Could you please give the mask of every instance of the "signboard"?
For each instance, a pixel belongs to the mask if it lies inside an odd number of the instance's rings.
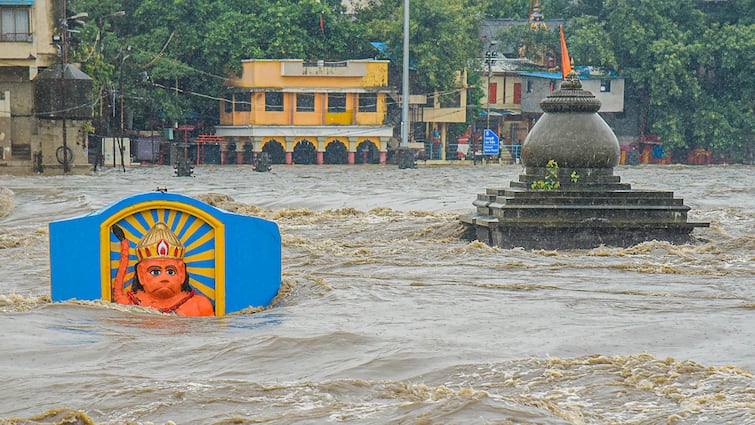
[[[499,138],[496,133],[489,129],[485,129],[483,135],[483,155],[499,155]]]

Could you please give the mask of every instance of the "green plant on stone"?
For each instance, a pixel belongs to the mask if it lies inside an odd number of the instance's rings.
[[[558,178],[558,163],[554,160],[550,160],[546,165],[544,180],[537,180],[531,184],[531,189],[536,190],[550,191],[557,190],[560,186],[560,182]]]
[[[579,180],[580,176],[576,171],[572,171],[570,178],[572,183],[577,183]]]

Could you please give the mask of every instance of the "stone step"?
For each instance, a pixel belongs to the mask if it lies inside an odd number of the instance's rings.
[[[603,211],[618,210],[625,211],[648,210],[689,210],[690,207],[683,205],[634,205],[630,204],[614,205],[587,205],[573,204],[575,205],[561,204],[529,205],[513,205],[495,202],[492,202],[487,206],[493,209],[526,210],[538,211],[541,210],[545,212],[557,210],[574,211]]]
[[[591,176],[582,176],[578,178],[575,184],[585,185],[586,184],[614,184],[619,183],[621,179],[620,176],[610,175],[593,175]],[[519,182],[532,183],[540,180],[547,181],[542,175],[523,175],[519,175]],[[571,177],[567,175],[568,176],[560,176],[558,179],[562,185],[566,184],[573,183]]]
[[[597,190],[631,190],[631,185],[627,183],[611,182],[595,182],[590,184],[583,182],[576,184],[564,182],[562,180],[560,188],[554,191],[559,191],[568,189],[573,190],[580,190],[584,191]],[[533,191],[532,186],[533,181],[528,182],[526,181],[510,181],[510,188],[514,189],[527,190]]]
[[[647,220],[677,222],[686,221],[687,213],[690,208],[684,205],[678,206],[569,206],[564,205],[541,207],[530,206],[502,207],[492,203],[488,208],[492,214],[502,220],[509,220],[519,222],[533,220],[545,223],[553,220],[578,223],[588,220],[596,220],[643,221]]]
[[[680,198],[662,197],[655,198],[645,197],[597,197],[569,197],[547,198],[503,197],[496,197],[492,202],[509,206],[548,206],[555,205],[560,206],[579,205],[600,207],[601,206],[621,206],[626,205],[649,206],[655,205],[659,206],[682,205],[684,200]]]
[[[478,214],[472,214],[461,217],[461,221],[470,224],[480,225],[486,227],[492,227],[516,229],[519,232],[526,234],[530,232],[534,234],[543,229],[566,229],[575,230],[589,228],[598,228],[624,230],[633,229],[637,231],[651,229],[686,229],[690,230],[699,227],[709,227],[709,223],[705,222],[687,221],[667,221],[649,220],[645,221],[629,220],[601,220],[599,219],[577,223],[552,220],[554,221],[543,222],[536,220],[522,220],[515,222],[506,221],[494,216],[486,216]]]
[[[575,172],[581,176],[594,176],[598,175],[609,176],[614,175],[614,168],[581,168],[559,167],[557,173],[559,177],[568,176]],[[524,170],[524,174],[529,175],[538,175],[542,176],[551,170],[546,167],[534,167],[526,166]]]
[[[641,208],[644,207],[660,207],[679,206],[683,205],[683,199],[679,198],[636,198],[632,197],[606,198],[594,197],[596,198],[564,197],[555,199],[533,198],[521,198],[499,197],[481,194],[478,194],[477,199],[472,202],[473,206],[480,208],[516,208],[520,207],[539,208],[547,208],[549,209],[573,206],[592,207],[603,207],[607,208],[616,207],[625,207],[629,206]]]
[[[569,188],[550,191],[522,190],[497,188],[487,189],[484,196],[499,197],[507,197],[521,199],[551,199],[555,200],[565,198],[624,198],[628,199],[639,198],[649,198],[656,199],[673,198],[673,192],[669,191],[647,190],[635,190],[617,189],[619,190],[604,189],[586,190]]]
[[[512,227],[489,222],[487,227],[476,225],[478,240],[488,240],[490,244],[504,248],[522,247],[543,249],[592,248],[600,245],[613,246],[631,246],[645,241],[658,240],[668,241],[675,244],[688,243],[690,239],[690,234],[694,228],[688,224],[648,225],[614,225],[602,227],[594,226],[554,226],[548,227],[540,225]]]

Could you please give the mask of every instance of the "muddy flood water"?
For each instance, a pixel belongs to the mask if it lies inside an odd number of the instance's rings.
[[[173,177],[172,167],[142,167],[68,176],[0,176],[0,424],[169,424],[673,424],[755,424],[755,168],[751,166],[659,166],[617,167],[615,172],[635,189],[671,190],[691,208],[689,219],[711,222],[710,228],[695,229],[693,243],[677,246],[658,240],[627,248],[603,247],[587,250],[506,250],[464,240],[459,216],[471,212],[476,194],[489,187],[504,187],[522,172],[521,166],[440,166],[401,170],[393,166],[275,166],[270,173],[255,173],[251,167],[196,167],[193,177]],[[201,199],[225,210],[274,220],[280,228],[283,246],[283,287],[273,306],[259,313],[188,319],[104,302],[50,302],[49,222],[90,213],[127,196],[159,188]]]

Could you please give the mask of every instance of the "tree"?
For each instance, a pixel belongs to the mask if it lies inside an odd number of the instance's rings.
[[[525,19],[529,16],[531,0],[489,0],[488,4],[485,7],[485,16],[491,18]]]
[[[550,29],[535,29],[527,24],[523,23],[519,25],[513,25],[503,28],[495,37],[505,45],[519,46],[521,54],[536,63],[545,63],[545,53],[560,51],[559,33]]]
[[[630,78],[631,86],[642,100],[642,109],[647,119],[648,130],[658,134],[668,148],[692,148],[700,146],[726,153],[730,159],[742,160],[751,153],[753,136],[752,100],[755,82],[752,62],[745,59],[755,48],[755,32],[752,24],[739,25],[717,22],[724,14],[707,14],[694,6],[678,7],[678,2],[668,0],[652,1],[606,0],[604,10],[607,31],[614,47],[619,71]],[[752,21],[748,14],[743,14],[743,20]]]
[[[145,0],[121,3],[117,0],[68,0],[72,7],[89,13],[90,21],[101,26],[88,25],[87,31],[81,33],[82,46],[98,44],[103,49],[95,51],[81,49],[77,56],[85,69],[94,74],[96,87],[107,87],[112,94],[112,87],[124,86],[124,92],[117,95],[127,100],[127,114],[133,115],[136,128],[145,128],[188,121],[214,123],[219,118],[218,106],[225,89],[223,82],[231,73],[241,71],[241,60],[257,58],[342,59],[364,58],[375,52],[363,36],[359,25],[342,13],[343,7],[339,0],[304,0],[297,2],[278,0],[213,0],[177,1]],[[123,9],[126,16],[119,19],[119,23],[103,17]],[[98,28],[102,38],[97,39]]]
[[[574,19],[570,22],[567,33],[565,36],[570,56],[574,60],[575,65],[596,66],[603,67],[607,69],[616,69],[618,64],[614,53],[614,49],[610,38],[606,36],[605,24],[599,20],[596,16],[585,15]]]
[[[722,152],[728,157],[735,160],[752,161],[752,156],[755,152],[753,133],[755,126],[755,102],[755,69],[751,62],[743,62],[743,58],[750,56],[755,49],[755,25],[720,25],[716,24],[704,31],[699,44],[704,47],[699,49],[696,61],[693,62],[702,91],[693,122],[692,137],[696,146],[701,146],[714,151]]]
[[[479,56],[481,49],[479,34],[482,8],[474,0],[413,0],[410,6],[410,36],[409,40],[410,66],[415,72],[411,83],[413,93],[431,93],[435,90],[448,91],[462,88],[457,76],[459,72],[469,67]],[[364,8],[358,10],[358,19],[371,41],[379,41],[387,43],[389,56],[394,66],[403,64],[403,6],[393,2],[372,1]],[[401,81],[394,68],[393,81]]]
[[[89,13],[87,24],[71,37],[70,62],[80,62],[84,71],[94,78],[94,109],[98,131],[119,126],[106,120],[125,99],[126,116],[133,116],[134,126],[141,129],[188,121],[215,123],[226,77],[240,70],[240,60],[258,58],[349,59],[379,56],[370,41],[386,42],[391,63],[389,81],[399,86],[403,51],[403,9],[399,1],[371,0],[353,16],[344,15],[340,0],[304,0],[293,2],[282,0],[172,0],[68,0],[70,11]],[[734,0],[718,3],[697,1],[681,4],[674,0],[543,0],[541,9],[548,19],[567,17],[566,36],[571,55],[577,64],[606,66],[627,77],[627,98],[638,99],[647,124],[646,131],[659,134],[668,148],[707,147],[734,159],[746,159],[753,151],[753,100],[755,96],[755,71],[751,57],[755,47],[753,0]],[[483,16],[528,18],[531,0],[411,0],[410,56],[412,93],[451,92],[461,89],[456,73],[467,68],[473,84],[475,71],[482,71],[480,24]],[[526,44],[529,51],[560,51],[557,31],[529,31],[527,24],[500,35],[499,40]],[[125,17],[113,13],[124,10]],[[474,90],[470,99],[481,94]]]

